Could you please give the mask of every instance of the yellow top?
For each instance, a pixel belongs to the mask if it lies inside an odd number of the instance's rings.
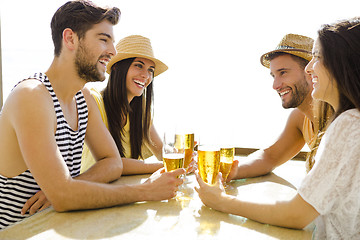
[[[315,132],[314,134],[313,124],[308,117],[305,116],[304,118],[303,129],[303,135],[304,139],[308,146],[309,146],[310,150],[313,149],[315,143],[316,137]],[[306,162],[305,164],[307,172],[309,172],[314,164],[313,159],[311,159],[308,157],[306,158]]]
[[[302,133],[305,141],[307,145],[308,145],[311,150],[315,141],[315,135],[313,127],[313,124],[309,118],[305,116],[304,119],[303,125],[303,129]]]
[[[108,129],[108,122],[106,113],[102,96],[95,88],[91,88],[90,90],[92,95],[96,102],[101,115],[102,119],[105,124],[105,125]],[[84,172],[89,168],[96,162],[91,153],[87,145],[85,143],[84,146],[82,156],[81,168],[80,173]],[[124,127],[124,137],[122,143],[122,144],[124,148],[124,152],[125,158],[131,158],[130,133],[129,135],[130,125],[128,120],[126,124]],[[153,155],[150,149],[144,144],[143,143],[142,150],[142,155],[144,159],[145,159]]]

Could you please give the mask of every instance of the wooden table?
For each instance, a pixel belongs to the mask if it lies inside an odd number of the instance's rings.
[[[238,216],[222,213],[211,209],[203,205],[194,189],[196,182],[195,176],[191,173],[187,178],[187,182],[184,186],[184,197],[164,201],[152,202],[143,202],[104,209],[58,213],[49,208],[27,219],[0,232],[0,239],[129,239],[133,240],[144,239],[212,239],[232,239],[236,238],[245,239],[311,239],[312,234],[311,230],[296,230],[278,227],[260,223]],[[255,199],[263,201],[270,201],[274,199],[292,197],[296,192],[295,187],[298,187],[305,174],[304,161],[289,161],[275,170],[271,174],[261,177],[233,181],[227,193],[246,196],[250,199]],[[125,176],[113,184],[132,184],[144,181],[150,175]]]

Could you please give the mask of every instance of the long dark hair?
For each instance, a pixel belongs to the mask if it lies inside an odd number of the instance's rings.
[[[134,97],[131,103],[128,102],[126,84],[126,78],[128,70],[135,58],[128,58],[114,64],[111,69],[111,72],[108,83],[102,94],[104,100],[105,110],[107,115],[109,130],[118,148],[119,152],[122,157],[125,157],[125,152],[122,143],[124,131],[122,124],[126,121],[130,121],[130,135],[131,157],[137,159],[142,157],[141,153],[143,141],[150,142],[149,134],[149,130],[152,119],[153,87],[153,81],[145,88],[144,93],[140,96]],[[129,113],[129,119],[126,118]]]
[[[360,18],[356,17],[348,20],[344,20],[331,25],[323,25],[322,27],[318,32],[321,49],[321,54],[323,59],[323,63],[336,82],[339,94],[339,107],[335,113],[335,118],[343,112],[349,109],[356,108],[360,110],[360,32]]]
[[[360,17],[341,21],[331,25],[323,25],[321,29],[318,32],[321,49],[321,54],[323,61],[323,63],[326,68],[333,77],[332,80],[336,82],[339,94],[339,106],[336,111],[329,109],[329,113],[327,117],[327,121],[319,124],[322,124],[312,149],[308,157],[308,161],[313,165],[313,160],[322,137],[329,123],[346,110],[356,108],[360,111],[360,29]],[[323,103],[314,109],[318,111],[324,111],[324,107],[327,103]]]
[[[314,157],[315,157],[318,147],[328,125],[331,121],[333,119],[334,111],[333,107],[328,103],[326,102],[313,99],[313,110],[315,119],[314,122],[316,125],[317,123],[318,131],[312,144],[313,145],[308,147],[310,147],[310,151],[307,156],[306,163],[306,169],[308,173],[312,168],[315,163]]]

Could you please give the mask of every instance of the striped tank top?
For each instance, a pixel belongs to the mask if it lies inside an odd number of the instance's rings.
[[[80,172],[82,151],[87,124],[88,118],[88,111],[85,99],[81,91],[77,92],[75,96],[77,106],[78,118],[78,131],[73,131],[66,121],[55,93],[46,75],[42,73],[38,73],[28,78],[29,79],[36,79],[42,82],[49,92],[52,98],[57,119],[57,126],[55,136],[56,142],[63,158],[67,166],[72,177],[76,177]],[[28,199],[34,195],[40,189],[32,175],[29,169],[19,175],[11,178],[7,178],[0,175],[0,230],[21,220],[30,215],[28,214],[21,216],[21,210]]]

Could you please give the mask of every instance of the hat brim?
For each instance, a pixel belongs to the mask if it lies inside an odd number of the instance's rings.
[[[159,60],[155,58],[150,57],[145,55],[140,54],[128,53],[117,53],[114,57],[113,56],[107,65],[106,70],[106,71],[109,75],[111,71],[111,68],[115,63],[125,59],[132,58],[136,58],[136,57],[149,59],[155,63],[155,66],[154,77],[164,72],[168,69],[168,66]]]
[[[306,60],[311,61],[312,57],[312,53],[308,51],[302,49],[298,49],[294,48],[295,49],[280,49],[274,50],[264,54],[260,57],[260,61],[262,65],[268,68],[270,68],[270,61],[266,59],[268,55],[277,52],[282,52],[294,55],[302,58]]]

